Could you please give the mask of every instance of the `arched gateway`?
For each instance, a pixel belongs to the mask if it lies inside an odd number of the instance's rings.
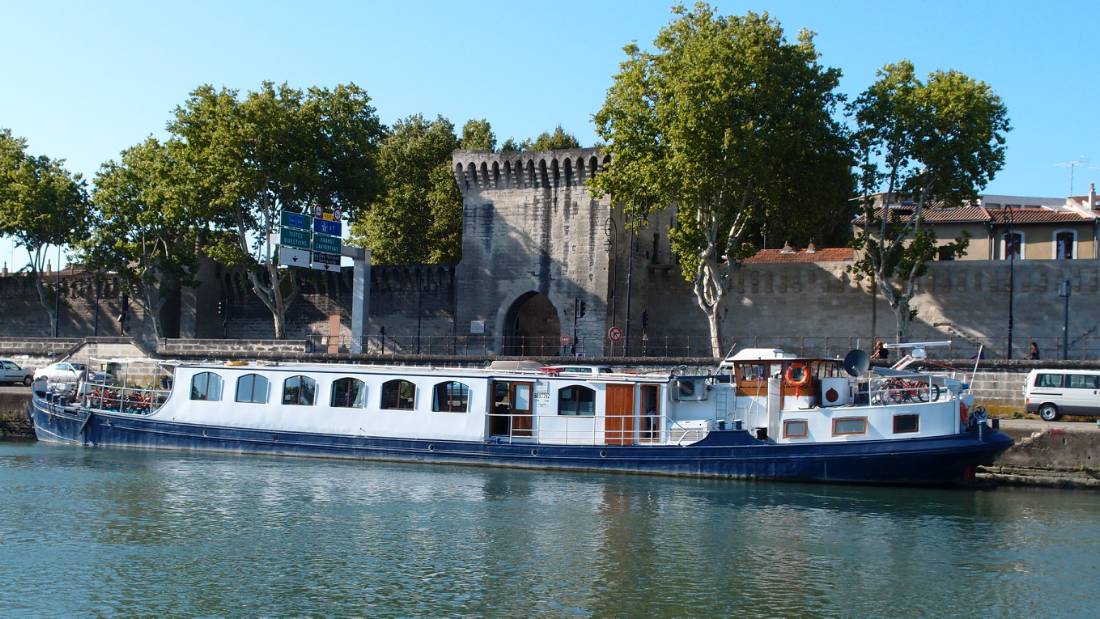
[[[531,356],[559,355],[561,348],[560,340],[561,328],[557,310],[546,295],[531,291],[517,298],[510,307],[505,317],[502,351],[503,355]]]

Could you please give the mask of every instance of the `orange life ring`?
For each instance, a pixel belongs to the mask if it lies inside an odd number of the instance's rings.
[[[785,374],[785,379],[788,385],[800,388],[809,384],[811,379],[809,368],[804,362],[796,362],[787,367]],[[800,377],[796,379],[792,377],[792,371],[796,369],[801,370]]]

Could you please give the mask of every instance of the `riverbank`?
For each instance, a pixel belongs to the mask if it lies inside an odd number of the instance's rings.
[[[33,429],[26,414],[26,408],[30,402],[30,392],[28,388],[19,387],[7,388],[0,387],[0,440],[25,440],[34,438]]]

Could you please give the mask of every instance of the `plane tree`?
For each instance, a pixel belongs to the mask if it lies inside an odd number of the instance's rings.
[[[11,237],[16,245],[26,250],[30,256],[29,271],[33,279],[39,302],[57,333],[59,316],[56,311],[58,290],[48,288],[44,276],[49,247],[71,245],[86,236],[89,226],[90,206],[85,183],[79,174],[72,174],[64,166],[64,160],[27,154],[25,141],[12,135],[9,130],[0,130],[0,233]]]
[[[177,108],[168,128],[174,138],[186,146],[181,151],[197,193],[210,196],[213,213],[204,252],[219,263],[244,269],[254,292],[272,314],[276,338],[286,338],[286,311],[298,293],[295,270],[278,268],[268,239],[280,229],[282,211],[304,213],[316,206],[328,211],[337,208],[351,221],[382,191],[375,157],[385,131],[366,92],[354,84],[340,85],[332,89],[313,87],[305,91],[265,81],[260,89],[240,97],[238,91],[205,85],[194,90],[188,100]]]
[[[700,2],[691,9],[675,6],[673,21],[660,30],[650,52],[631,44],[595,119],[598,133],[612,159],[593,185],[642,221],[656,209],[675,208],[675,224],[668,232],[672,250],[709,326],[711,352],[717,357],[723,353],[721,326],[733,277],[743,258],[755,251],[746,240],[763,219],[796,222],[810,209],[842,209],[850,194],[851,157],[845,130],[834,117],[842,98],[836,91],[841,71],[820,65],[811,32],[801,31],[794,42],[787,40],[779,23],[765,14],[723,17],[708,5]],[[833,179],[823,183],[808,182],[814,179]]]
[[[850,105],[856,125],[853,140],[858,158],[862,213],[853,243],[860,255],[851,270],[858,279],[870,280],[889,305],[895,316],[897,341],[903,340],[916,313],[909,306],[929,262],[936,257],[956,257],[966,252],[968,236],[941,243],[923,221],[928,208],[954,207],[972,203],[1004,163],[1005,135],[1010,128],[1006,107],[989,85],[957,71],[934,71],[923,81],[917,78],[912,63],[904,60],[879,69],[876,81]]]

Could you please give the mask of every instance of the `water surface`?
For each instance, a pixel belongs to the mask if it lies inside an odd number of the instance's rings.
[[[139,615],[535,616],[972,616],[1095,616],[1100,598],[1095,576],[1100,573],[1100,495],[1091,492],[1001,489],[981,492],[738,482],[652,477],[94,449],[0,442],[0,614],[7,616]]]

